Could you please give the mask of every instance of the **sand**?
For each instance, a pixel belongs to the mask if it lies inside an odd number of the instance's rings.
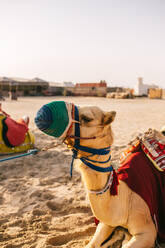
[[[30,116],[30,129],[35,134],[36,140],[36,147],[40,149],[45,148],[51,148],[46,151],[40,151],[39,154],[0,163],[0,248],[59,248],[74,247],[72,248],[84,247],[93,234],[96,228],[93,220],[93,216],[91,212],[84,188],[81,182],[80,176],[74,169],[72,181],[69,172],[72,153],[66,147],[57,140],[40,132],[36,127],[34,123],[34,118],[38,109],[44,104],[54,100],[62,100],[74,103],[81,106],[93,105],[98,106],[106,111],[115,110],[117,113],[116,119],[112,125],[115,138],[112,151],[112,163],[117,166],[120,153],[126,146],[128,142],[140,132],[144,132],[149,128],[154,128],[158,130],[165,124],[165,100],[150,100],[145,98],[135,99],[123,99],[125,100],[88,97],[28,97],[26,98],[20,98],[16,101],[7,100],[2,103],[2,107],[12,118],[17,119],[26,114]]]

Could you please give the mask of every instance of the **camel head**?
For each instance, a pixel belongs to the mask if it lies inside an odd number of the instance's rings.
[[[36,124],[39,129],[49,135],[53,136],[57,138],[62,138],[68,145],[73,146],[77,138],[75,133],[76,125],[79,126],[80,131],[79,135],[81,145],[84,146],[99,148],[109,146],[113,143],[113,136],[110,123],[111,124],[115,117],[116,113],[115,111],[105,112],[99,108],[94,106],[86,107],[77,107],[73,104],[68,103],[61,101],[54,101],[42,106],[40,110],[39,110],[35,119]],[[75,112],[77,109],[78,120],[76,120]]]
[[[64,143],[67,144],[68,148],[71,148],[73,152],[73,159],[71,165],[71,176],[72,174],[72,169],[74,158],[80,158],[80,160],[88,166],[97,171],[108,172],[113,170],[112,166],[103,169],[102,167],[93,165],[94,164],[89,163],[89,157],[87,163],[84,159],[89,155],[96,156],[107,155],[109,157],[103,163],[107,164],[111,158],[110,154],[111,146],[113,142],[113,136],[111,128],[111,124],[115,117],[116,113],[115,111],[105,112],[100,109],[101,108],[90,106],[92,107],[78,107],[73,104],[62,101],[55,101],[45,105],[39,110],[35,119],[35,123],[40,130],[49,135],[53,136],[57,138],[61,138]]]
[[[115,111],[105,112],[103,111],[99,108],[94,106],[89,106],[91,107],[83,107],[79,108],[80,129],[80,137],[82,138],[80,141],[81,145],[84,146],[99,148],[105,147],[107,146],[111,146],[113,142],[113,134],[111,128],[111,124],[115,118],[116,113]],[[82,139],[86,137],[89,139]]]

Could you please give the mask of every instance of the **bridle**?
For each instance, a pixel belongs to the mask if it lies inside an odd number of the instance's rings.
[[[110,175],[108,179],[107,183],[104,188],[100,191],[94,191],[89,190],[90,193],[101,194],[107,191],[111,184],[112,184],[113,178],[113,168],[111,165],[107,167],[96,166],[94,163],[104,164],[109,162],[111,160],[111,156],[110,154],[111,150],[111,146],[104,148],[96,149],[98,148],[92,148],[80,145],[80,140],[83,139],[83,140],[96,139],[99,137],[103,137],[103,135],[99,136],[87,137],[81,137],[80,135],[80,131],[79,112],[77,106],[73,105],[72,106],[72,117],[74,121],[71,124],[69,128],[66,136],[63,142],[67,144],[67,139],[71,138],[74,139],[74,144],[75,145],[71,146],[73,154],[72,156],[72,160],[70,170],[70,174],[72,178],[73,165],[74,159],[77,159],[78,152],[81,151],[86,152],[90,154],[92,154],[87,157],[83,157],[85,156],[79,157],[79,158],[86,166],[98,172],[105,173],[110,171]],[[108,160],[104,161],[98,161],[90,159],[91,156],[96,155],[107,155],[109,154]],[[75,135],[70,135],[73,125],[74,123],[75,127]]]
[[[75,135],[70,135],[70,134],[72,130],[73,124],[75,124],[75,130],[79,128],[80,128],[81,124],[79,120],[79,116],[77,105],[76,107],[73,103],[72,106],[72,111],[71,115],[72,117],[72,121],[70,127],[68,129],[66,136],[63,141],[65,144],[65,140],[69,138],[76,140],[76,139],[80,140],[84,140],[95,139],[106,136],[106,134],[99,135],[90,137],[80,137],[80,135],[78,137],[76,134],[81,134],[79,133],[81,132],[76,132],[75,131]],[[94,125],[96,126],[91,126],[94,127],[103,127],[103,125]]]

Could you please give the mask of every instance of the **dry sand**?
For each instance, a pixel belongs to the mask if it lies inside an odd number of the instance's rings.
[[[35,127],[34,118],[38,109],[44,104],[54,100],[62,100],[74,103],[81,106],[92,105],[98,106],[106,111],[114,109],[117,113],[116,119],[112,125],[115,136],[115,140],[112,153],[112,162],[117,165],[120,153],[126,146],[128,142],[140,132],[146,131],[149,128],[154,128],[159,130],[165,123],[165,101],[161,100],[137,99],[120,100],[114,99],[82,97],[35,97],[31,98],[19,98],[18,101],[11,101],[7,100],[2,103],[2,108],[16,120],[25,114],[30,115],[30,128],[36,136],[36,146],[39,148],[55,146],[47,151],[42,151],[35,155],[0,163],[0,248],[57,248],[74,247],[72,248],[84,247],[85,243],[90,239],[94,232],[96,227],[93,221],[93,216],[86,198],[85,191],[80,179],[80,176],[74,169],[72,181],[69,173],[71,158],[71,153],[64,145],[59,143],[57,140],[42,133]]]

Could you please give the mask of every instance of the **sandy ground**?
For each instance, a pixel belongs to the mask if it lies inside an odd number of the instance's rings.
[[[140,132],[146,131],[149,128],[154,128],[159,130],[165,123],[165,100],[133,99],[124,100],[89,97],[35,97],[31,98],[20,98],[16,101],[5,100],[2,104],[3,109],[15,119],[17,119],[26,114],[30,116],[30,128],[36,136],[36,146],[40,148],[55,146],[47,151],[42,151],[35,155],[0,163],[0,248],[59,248],[74,247],[72,248],[84,247],[85,243],[90,239],[96,229],[93,218],[86,196],[85,191],[80,179],[80,176],[74,169],[72,181],[69,174],[71,158],[71,153],[64,145],[59,143],[57,140],[42,133],[37,129],[34,123],[34,118],[38,109],[44,104],[54,100],[62,100],[74,103],[81,106],[93,105],[98,106],[106,111],[114,109],[117,113],[116,119],[112,125],[115,137],[112,153],[112,162],[117,165],[120,153],[126,146],[128,142]]]

